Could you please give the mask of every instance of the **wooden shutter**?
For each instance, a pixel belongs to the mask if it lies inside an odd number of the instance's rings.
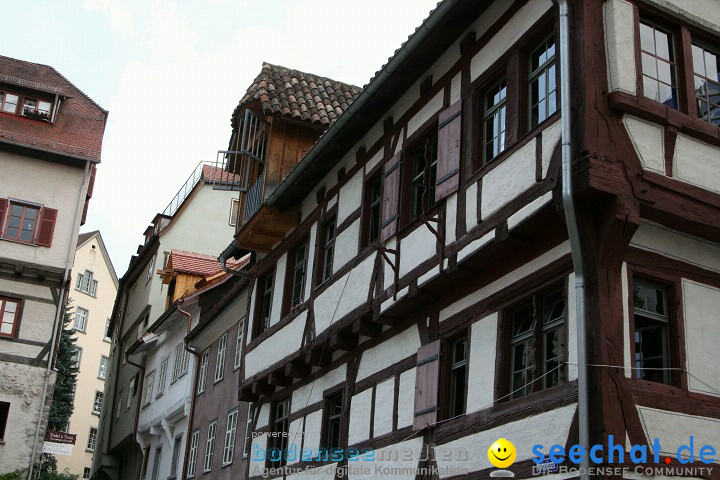
[[[437,174],[435,193],[435,200],[436,202],[454,192],[458,189],[459,179],[459,170],[461,150],[461,101],[458,101],[439,114]]]
[[[96,166],[94,163],[91,167],[90,171],[90,175],[87,193],[87,197],[90,198],[92,197],[94,189],[94,185],[96,176]]]
[[[401,168],[401,151],[385,163],[383,170],[382,201],[382,206],[380,228],[380,240],[383,241],[395,234],[397,230],[399,211]]]
[[[413,430],[415,431],[436,423],[437,419],[438,401],[438,390],[440,359],[440,339],[431,343],[421,346],[417,352],[417,362],[414,415]]]
[[[2,237],[4,224],[4,220],[5,214],[8,208],[8,200],[4,198],[0,198],[0,237]]]
[[[43,208],[40,215],[38,232],[37,234],[36,245],[41,246],[50,247],[52,243],[52,239],[58,210],[49,208]]]

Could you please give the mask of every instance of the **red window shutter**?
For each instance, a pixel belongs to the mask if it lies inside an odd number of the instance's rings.
[[[93,193],[95,180],[96,176],[96,165],[94,164],[91,166],[89,183],[87,193],[87,198],[91,198]]]
[[[87,216],[90,198],[88,197],[87,197],[84,203],[83,214],[82,212],[81,222],[81,226],[85,225]]]
[[[454,192],[458,189],[459,179],[459,170],[461,150],[461,111],[462,102],[458,101],[439,114],[437,176],[435,194],[435,200],[436,202]]]
[[[52,239],[58,210],[49,208],[43,208],[40,215],[38,232],[37,234],[36,245],[41,246],[50,247],[52,243]]]
[[[438,389],[440,358],[440,339],[431,343],[421,346],[417,352],[416,386],[415,391],[414,417],[413,430],[415,431],[436,423],[437,419],[438,401]]]
[[[5,214],[8,208],[8,200],[4,198],[0,198],[0,237],[2,237],[4,230],[3,231],[4,224],[4,220]]]
[[[382,210],[380,226],[380,239],[382,242],[397,232],[397,227],[399,212],[401,169],[401,151],[385,163],[383,170],[382,201]]]

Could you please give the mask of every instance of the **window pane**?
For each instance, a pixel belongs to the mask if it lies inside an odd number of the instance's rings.
[[[694,72],[701,76],[706,76],[704,54],[703,49],[697,45],[693,45],[692,48],[693,64]]]
[[[670,48],[670,39],[669,35],[663,32],[656,29],[655,32],[655,39],[656,55],[661,58],[668,60],[672,60],[672,52]]]
[[[640,23],[640,33],[641,49],[654,54],[655,53],[653,28],[643,23]]]
[[[5,94],[5,100],[3,106],[3,111],[10,113],[15,113],[17,108],[18,96],[13,94]]]

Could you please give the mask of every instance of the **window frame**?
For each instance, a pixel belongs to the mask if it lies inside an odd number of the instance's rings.
[[[104,392],[102,391],[96,390],[93,402],[92,410],[91,413],[93,414],[100,415],[101,411],[102,411],[102,407],[104,400]],[[100,402],[99,409],[96,409],[96,408],[98,401],[98,394],[100,394]]]
[[[289,443],[287,433],[289,433],[292,402],[291,401],[292,397],[289,396],[271,403],[271,407],[269,427],[269,431],[281,434],[270,437],[266,451],[266,468],[276,468],[285,466],[287,461],[286,451]],[[279,460],[272,460],[270,452],[279,449],[281,452]],[[277,413],[279,405],[285,405],[284,417],[278,418]],[[278,431],[278,424],[283,424],[284,428]]]
[[[53,118],[55,103],[53,100],[44,97],[40,95],[29,93],[21,93],[15,90],[2,88],[0,91],[0,113],[18,116],[35,120],[51,122]],[[25,104],[26,100],[32,100],[36,102],[33,112],[38,112],[39,102],[44,102],[49,104],[47,114],[43,116],[36,114],[29,115],[25,114]],[[9,111],[5,110],[6,98],[8,94],[16,97],[15,107],[13,111]]]
[[[275,294],[276,271],[275,264],[257,277],[256,284],[259,288],[257,288],[254,322],[253,320],[253,338],[258,336],[270,328],[274,298]],[[268,290],[268,281],[270,286]],[[267,315],[264,314],[267,309]]]
[[[165,357],[161,362],[158,375],[158,379],[157,390],[155,398],[158,398],[164,394],[166,386],[167,378],[167,372],[169,365],[169,357]]]
[[[75,351],[75,353],[72,357],[74,361],[70,368],[74,368],[78,373],[80,371],[80,367],[82,355],[83,348],[76,345],[74,345]]]
[[[208,366],[209,368],[209,360],[210,346],[201,353],[198,374],[198,380],[196,392],[196,396],[202,394],[206,389]]]
[[[291,248],[287,251],[286,270],[285,275],[282,317],[302,307],[306,300],[305,293],[309,276],[308,271],[310,256],[310,252],[309,237],[306,235]],[[302,270],[301,287],[299,293],[299,298],[295,298],[295,286],[297,282],[297,276],[300,269],[298,265],[302,265]],[[305,253],[300,264],[298,262],[298,253],[302,247]]]
[[[695,61],[694,48],[700,48],[703,52],[703,59],[708,52],[716,57],[716,62],[720,57],[720,47],[714,45],[710,42],[705,40],[703,36],[695,35],[691,33],[690,43],[691,57],[691,64],[689,67],[691,71],[690,75],[692,79],[693,92],[695,111],[697,118],[714,126],[720,127],[720,117],[719,115],[717,124],[712,122],[712,109],[708,106],[708,119],[706,119],[700,114],[699,103],[702,100],[710,105],[710,96],[709,94],[703,99],[697,96],[697,88],[695,88],[695,81],[699,76],[695,69]],[[720,91],[720,78],[716,81],[711,80],[706,76],[707,72],[701,77],[706,81],[712,81],[718,85]],[[715,104],[717,113],[720,115],[720,104]],[[720,40],[716,40],[716,43]]]
[[[89,310],[79,306],[77,306],[75,312],[73,324],[73,330],[82,333],[86,333],[89,314]],[[82,323],[82,329],[78,325],[78,319],[80,311],[84,312],[84,315]]]
[[[206,435],[205,450],[203,458],[203,473],[211,472],[214,459],[214,450],[216,441],[217,433],[217,419],[209,421]]]
[[[563,355],[567,360],[569,353],[569,336],[568,275],[562,278],[548,282],[508,303],[501,313],[501,320],[499,324],[502,330],[499,336],[501,343],[502,358],[500,371],[499,394],[496,399],[500,401],[512,401],[527,397],[544,390],[560,387],[568,381],[568,368],[566,363],[559,368],[558,384],[547,386],[546,381],[547,376],[544,352],[544,344],[545,334],[556,329],[560,324],[563,331],[561,337],[564,347]],[[527,392],[518,395],[519,387],[514,386],[513,375],[513,315],[527,306],[531,306],[533,318],[532,331],[523,333],[521,341],[525,339],[533,339],[533,365],[525,369],[531,370],[530,377],[522,387],[530,387]],[[562,324],[555,320],[548,325],[543,325],[542,303],[544,299],[559,292],[563,301]]]
[[[242,360],[242,354],[244,343],[244,337],[245,339],[244,331],[246,319],[246,316],[243,316],[238,323],[236,335],[235,353],[233,367],[233,371],[237,370],[241,366]]]
[[[248,405],[246,421],[242,457],[244,459],[248,457],[252,444],[252,426],[254,414],[253,405],[251,401]]]
[[[483,107],[478,109],[478,117],[477,121],[479,128],[477,132],[480,154],[478,157],[480,161],[479,166],[483,166],[492,162],[500,156],[507,148],[507,131],[508,91],[509,89],[507,72],[505,68],[492,77],[483,87],[478,89],[474,100],[476,105],[480,105]],[[488,158],[486,149],[487,143],[486,127],[488,120],[494,119],[496,114],[503,109],[505,111],[504,116],[500,115],[504,122],[500,127],[503,137],[502,142],[502,146],[498,152],[494,152],[492,157]],[[505,92],[503,97],[489,108],[487,103],[488,95],[494,89],[504,83]]]
[[[142,403],[143,407],[148,405],[152,402],[154,386],[155,376],[156,372],[157,371],[153,370],[147,374],[146,374],[143,387],[143,396]]]
[[[682,64],[684,56],[682,48],[678,41],[682,42],[682,33],[651,14],[646,14],[643,9],[643,13],[637,16],[635,27],[637,31],[636,55],[638,68],[637,73],[637,91],[639,96],[659,104],[664,105],[675,110],[687,112],[689,107],[686,103],[685,87],[683,87],[683,68]],[[671,65],[671,77],[674,72],[674,80],[678,84],[674,87],[676,91],[677,106],[668,105],[646,95],[644,81],[645,76],[659,83],[667,84],[658,78],[645,75],[642,60],[643,52],[654,58],[657,72],[657,59]],[[655,53],[643,50],[641,28],[642,24],[662,32],[669,36],[669,52],[673,61],[657,56],[656,38],[653,34]],[[674,85],[669,85],[672,89]]]
[[[8,199],[8,204],[4,220],[4,225],[2,225],[2,239],[25,244],[32,245],[36,244],[36,238],[38,233],[42,210],[42,206],[26,202],[10,199]],[[31,209],[35,210],[35,218],[34,218],[29,240],[25,240],[21,239],[23,230],[22,225],[25,215],[26,209]],[[8,228],[10,228],[10,218],[12,215],[13,206],[22,207],[22,214],[20,217],[20,226],[11,228],[17,228],[18,231],[15,237],[8,236]]]
[[[239,419],[239,407],[236,407],[228,412],[226,419],[226,429],[224,437],[223,453],[221,463],[222,467],[232,464],[234,460],[234,454],[236,443],[238,419]],[[234,418],[231,429],[231,417]],[[229,438],[231,434],[232,438]]]
[[[317,268],[317,285],[323,284],[331,278],[333,273],[334,256],[335,252],[335,244],[337,236],[337,215],[332,214],[324,221],[320,230]],[[328,239],[328,234],[332,231],[332,238]],[[328,254],[329,256],[329,264],[328,261]]]
[[[100,361],[98,369],[98,378],[104,380],[107,378],[107,371],[109,367],[109,357],[104,355],[101,355]],[[104,372],[103,374],[103,364],[105,365]]]
[[[535,128],[541,125],[559,111],[560,103],[560,75],[558,29],[555,27],[551,33],[546,33],[534,41],[527,43],[525,57],[527,72],[524,76],[525,84],[524,86],[527,103],[525,110],[527,121],[527,131],[531,131]],[[533,123],[532,110],[531,86],[533,81],[549,71],[553,66],[555,69],[555,110],[551,112],[547,109],[543,118],[538,115],[537,123]],[[552,62],[546,59],[544,63],[540,64],[535,70],[531,70],[532,60],[532,55],[540,49],[542,45],[547,46],[547,42],[552,38],[554,45],[554,52]],[[547,82],[545,82],[546,86],[545,91],[547,100],[551,91],[548,91]]]
[[[402,155],[400,196],[400,212],[399,227],[401,228],[410,224],[422,217],[430,214],[441,202],[435,200],[435,183],[437,179],[438,151],[439,132],[437,122],[432,122],[424,128],[413,134],[413,138],[407,140],[408,147],[403,149]],[[415,200],[415,180],[422,176],[423,188],[423,194],[421,200],[422,212],[415,214],[414,210]],[[422,173],[415,173],[415,166],[418,159],[418,153],[421,148],[424,150],[423,157],[425,163]],[[434,160],[426,154],[434,152]],[[430,139],[434,139],[430,145],[426,142]],[[424,147],[420,145],[425,143]]]
[[[12,322],[11,332],[8,334],[4,333],[0,333],[0,338],[6,338],[13,339],[18,337],[20,328],[21,315],[23,304],[23,299],[5,296],[3,294],[0,298],[0,329],[4,321],[4,317],[7,303],[9,302],[15,304],[15,310]]]
[[[213,382],[214,384],[219,382],[223,380],[224,376],[227,357],[227,338],[228,334],[226,331],[218,340],[217,346],[216,359]]]
[[[94,278],[94,274],[92,271],[85,269],[83,273],[78,273],[77,278],[75,290],[82,292],[93,297],[97,297],[97,286],[98,282]]]
[[[382,161],[374,168],[372,172],[366,176],[363,186],[363,208],[360,243],[361,248],[376,243],[380,239],[383,191]],[[378,195],[376,199],[372,198],[373,188],[377,183],[378,187]],[[378,216],[374,222],[373,213],[376,209]]]
[[[441,377],[439,382],[441,387],[438,400],[440,419],[445,420],[463,415],[467,413],[467,405],[469,374],[470,352],[470,330],[465,328],[460,331],[444,339],[441,344],[441,362],[440,367]],[[458,393],[454,391],[454,380],[453,371],[461,368],[464,369],[463,379],[464,385],[462,402],[463,406],[462,412],[458,412],[454,410],[454,397]],[[453,355],[455,345],[461,342],[465,342],[465,358],[460,362],[454,362]],[[457,364],[462,362],[462,366]]]
[[[190,438],[190,442],[188,456],[188,466],[186,474],[186,478],[190,478],[194,477],[197,465],[197,459],[199,447],[199,440],[200,428],[196,428],[192,433]]]
[[[341,447],[343,440],[343,429],[345,409],[345,403],[346,389],[344,384],[340,385],[327,391],[323,397],[322,413],[321,442],[320,448],[329,454],[335,451]],[[338,420],[337,433],[337,445],[331,445],[330,430],[330,421]],[[331,400],[339,398],[340,413],[331,415],[330,409],[332,406]]]
[[[96,427],[90,426],[92,427],[89,427],[87,447],[86,446],[86,451],[90,452],[94,452],[95,449],[97,445],[97,440],[98,428]],[[94,429],[94,434],[93,432]]]

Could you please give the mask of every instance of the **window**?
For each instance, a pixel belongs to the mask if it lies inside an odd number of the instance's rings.
[[[158,382],[156,398],[161,396],[164,392],[165,388],[167,373],[169,359],[165,358],[161,363],[158,378]]]
[[[239,199],[232,199],[231,202],[231,206],[229,220],[229,225],[234,226],[236,226],[238,222],[239,210],[239,203],[240,205]]]
[[[36,226],[39,215],[39,208],[34,206],[20,204],[11,202],[9,208],[9,214],[6,227],[5,226],[4,238],[29,243],[34,242]]]
[[[320,282],[323,282],[327,280],[331,277],[333,270],[334,247],[335,241],[336,218],[333,218],[326,222],[322,230],[322,256],[320,268]]]
[[[97,286],[97,281],[93,279],[93,272],[86,270],[82,274],[78,274],[76,284],[76,289],[84,293],[88,294],[92,296],[96,296]]]
[[[89,467],[84,467],[83,475],[82,478],[85,479],[89,479],[90,477],[91,468]]]
[[[290,296],[289,311],[301,304],[304,298],[305,283],[307,274],[308,246],[308,241],[305,240],[289,253],[289,258],[292,258],[292,268],[288,270],[291,275]]]
[[[720,55],[717,51],[713,51],[697,43],[693,42],[692,47],[694,89],[697,102],[697,113],[698,117],[714,125],[720,126]]]
[[[133,376],[130,380],[129,384],[128,391],[126,406],[126,411],[130,408],[131,404],[131,401],[135,394],[136,390],[136,381],[137,376]]]
[[[2,112],[15,114],[17,110],[17,106],[19,98],[17,94],[10,93],[6,92],[0,92],[0,108]]]
[[[37,119],[48,120],[50,115],[51,103],[47,101],[41,100],[35,98],[25,97],[23,104],[23,108],[22,115],[28,117]]]
[[[369,178],[365,185],[365,199],[366,209],[365,226],[363,230],[363,245],[371,244],[379,238],[380,232],[381,205],[382,195],[382,186],[381,171]]]
[[[213,420],[208,426],[205,453],[203,467],[203,472],[209,472],[212,468],[216,432],[217,422]]]
[[[4,436],[9,415],[9,411],[10,403],[0,401],[0,440],[4,440]]]
[[[539,390],[560,384],[566,378],[562,366],[566,359],[565,304],[564,288],[556,288],[548,292],[536,294],[521,302],[509,311],[509,351],[507,355],[509,359],[509,376],[508,393],[511,399],[518,398]]]
[[[102,355],[100,361],[98,374],[98,378],[102,379],[106,379],[109,360],[110,359],[106,356]]]
[[[220,337],[218,344],[218,348],[216,358],[215,370],[214,375],[214,382],[217,382],[223,379],[226,359],[227,341],[227,332]]]
[[[183,435],[182,433],[177,436],[174,439],[170,471],[170,478],[177,478],[177,469],[181,447]]]
[[[464,336],[454,340],[449,343],[449,383],[450,381],[448,418],[452,418],[464,414],[466,410],[466,404],[467,384],[466,379],[468,352],[467,338]]]
[[[199,439],[200,430],[198,429],[192,433],[190,442],[189,451],[188,461],[187,476],[189,478],[194,476],[195,474],[197,459]]]
[[[111,332],[110,328],[111,322],[110,317],[106,319],[104,340],[106,342],[111,342]]]
[[[634,330],[634,346],[636,374],[637,378],[667,384],[673,384],[673,377],[668,369],[674,366],[671,360],[670,335],[671,335],[669,309],[668,288],[660,284],[642,279],[633,279]]]
[[[678,99],[678,90],[674,41],[672,33],[652,22],[643,18],[640,22],[640,48],[643,92],[644,96],[674,108],[679,108]]]
[[[505,148],[506,101],[507,93],[507,80],[503,78],[483,94],[483,143],[484,141],[483,159],[486,164],[502,152]]]
[[[86,331],[88,314],[88,310],[77,306],[75,314],[74,329],[77,331],[84,333]]]
[[[92,413],[99,414],[101,413],[104,393],[100,391],[96,391],[95,394],[93,405]]]
[[[80,367],[82,352],[82,348],[76,346],[75,348],[75,352],[72,358],[72,361],[71,368],[79,371]]]
[[[17,336],[19,324],[20,308],[20,300],[6,297],[0,297],[0,337],[13,338]]]
[[[341,424],[343,409],[343,391],[339,391],[326,397],[324,404],[324,417],[323,424],[324,430],[323,447],[328,451],[332,452],[340,447]]]
[[[238,408],[228,413],[227,419],[222,461],[223,466],[233,463],[238,416]]]
[[[118,420],[119,419],[121,414],[123,401],[124,399],[123,390],[121,389],[118,394],[116,405],[117,405],[116,412],[116,420]]]
[[[247,415],[244,441],[243,450],[243,458],[246,458],[249,454],[252,444],[252,430],[251,432],[253,413],[253,405],[249,403],[248,408]]]
[[[155,263],[157,257],[157,253],[155,253],[155,254],[150,261],[147,268],[146,275],[146,280],[148,280],[149,281],[152,277],[154,269]]]
[[[423,214],[435,205],[435,190],[437,166],[437,143],[438,139],[437,128],[431,128],[429,133],[425,135],[413,144],[408,150],[408,165],[410,169],[410,193],[409,218],[413,219]]]
[[[159,480],[159,471],[162,454],[162,444],[156,447],[153,465],[152,475],[151,480]]]
[[[273,420],[271,425],[272,431],[275,435],[268,439],[269,448],[267,450],[268,466],[271,468],[283,467],[286,463],[286,452],[288,441],[290,406],[290,397],[272,405]]]
[[[204,392],[206,387],[207,374],[209,357],[209,347],[201,355],[198,377],[197,394],[200,394]]]
[[[274,275],[272,271],[259,277],[258,282],[258,292],[256,322],[255,321],[254,335],[256,336],[268,329],[270,325],[272,306],[273,295]]]
[[[529,87],[529,120],[530,128],[535,127],[551,115],[557,110],[556,52],[554,33],[543,41],[541,45],[530,54],[528,83]]]
[[[154,386],[155,372],[154,370],[146,375],[144,384],[143,399],[143,405],[147,405],[151,403],[152,395]]]
[[[236,345],[234,363],[234,369],[239,368],[241,364],[243,343],[244,334],[244,330],[245,316],[239,322],[237,328]]]
[[[172,384],[187,373],[189,359],[189,353],[184,347],[182,342],[176,346],[175,351],[174,362],[174,366],[171,381]]]
[[[98,431],[96,427],[90,427],[87,445],[87,450],[92,451],[94,451],[96,444],[97,437],[97,433]]]

